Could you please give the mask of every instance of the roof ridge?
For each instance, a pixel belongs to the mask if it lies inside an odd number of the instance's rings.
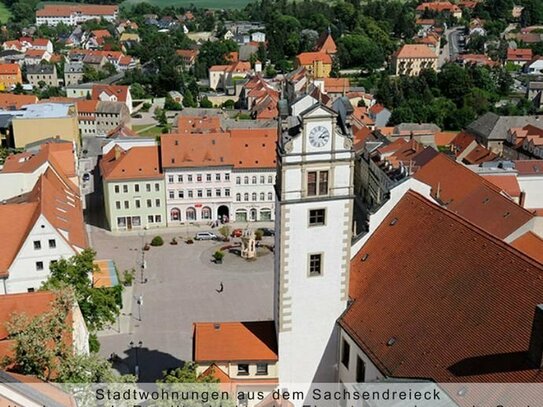
[[[517,250],[509,244],[471,222],[459,214],[437,204],[433,203],[417,192],[410,189],[406,193],[422,202],[427,206],[435,208],[449,217],[461,223],[465,226],[482,236],[511,252],[520,254],[522,255],[516,257],[522,257],[527,261],[535,265],[543,271],[543,264],[539,263],[529,256]]]

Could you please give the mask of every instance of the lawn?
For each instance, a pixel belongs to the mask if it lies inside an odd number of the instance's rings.
[[[132,125],[132,130],[139,134],[141,136],[158,136],[163,133],[162,132],[162,128],[160,126],[144,125]]]
[[[11,15],[11,12],[3,2],[0,2],[0,22],[3,23],[7,23],[8,20]]]
[[[179,7],[183,6],[187,7],[193,5],[200,8],[221,9],[243,9],[251,0],[127,0],[122,3],[125,6],[145,1],[153,5],[162,7],[171,6]]]

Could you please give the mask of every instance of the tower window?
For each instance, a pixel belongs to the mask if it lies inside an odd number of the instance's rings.
[[[318,253],[320,254],[310,254],[309,259],[309,276],[320,276],[322,273],[322,254]]]
[[[349,368],[350,350],[350,346],[346,340],[344,339],[343,338],[342,347],[342,352],[341,361],[344,366],[348,369]]]
[[[309,171],[307,179],[307,195],[311,196],[328,195],[328,171]]]
[[[325,213],[326,213],[325,209],[311,209],[313,210],[309,210],[309,226],[318,226],[325,225]]]

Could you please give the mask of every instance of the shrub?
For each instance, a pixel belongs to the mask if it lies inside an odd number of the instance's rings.
[[[123,274],[123,279],[124,285],[129,286],[131,286],[133,282],[134,278],[134,274],[135,270],[133,269],[131,270],[125,270]]]
[[[218,250],[213,254],[213,258],[217,261],[222,261],[222,260],[224,257],[224,252],[220,250]]]
[[[260,229],[259,229],[255,231],[255,240],[259,241],[262,240],[263,235],[263,231]]]
[[[173,237],[170,243],[172,245],[177,245],[178,243],[175,237]]]
[[[163,238],[160,236],[156,236],[152,239],[151,244],[151,246],[162,246],[164,243]]]
[[[224,225],[218,229],[218,231],[225,239],[229,237],[231,232],[231,230],[230,226],[226,225]]]
[[[187,239],[186,242],[186,244],[193,244],[193,242],[194,244],[193,239]]]

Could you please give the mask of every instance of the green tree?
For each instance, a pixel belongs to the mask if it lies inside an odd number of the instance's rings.
[[[213,107],[213,103],[206,97],[208,96],[204,96],[200,101],[200,107],[203,108],[211,108]]]
[[[95,253],[92,249],[85,249],[80,253],[68,259],[61,259],[56,263],[51,265],[50,269],[51,273],[49,278],[42,286],[42,290],[61,290],[70,287],[74,290],[75,295],[75,299],[78,303],[88,328],[92,332],[102,329],[107,325],[114,322],[120,311],[122,286],[93,288],[92,279],[92,275],[96,270],[94,263]]]
[[[197,103],[193,96],[192,92],[191,91],[187,89],[185,92],[185,94],[183,96],[183,106],[186,107],[190,108],[191,107],[197,107]]]

